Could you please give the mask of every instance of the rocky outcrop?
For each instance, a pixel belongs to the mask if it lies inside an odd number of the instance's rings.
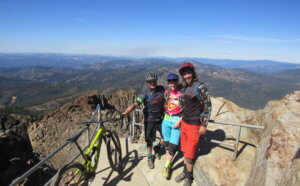
[[[133,102],[136,93],[132,90],[124,91],[121,90],[111,94],[103,94],[98,91],[90,91],[85,93],[70,103],[64,105],[45,117],[40,121],[33,123],[28,130],[29,136],[34,152],[39,154],[41,158],[51,153],[65,142],[65,140],[71,137],[84,127],[84,125],[79,125],[75,123],[88,121],[92,114],[92,112],[99,103],[101,107],[101,112],[104,118],[110,118],[114,115],[116,111],[123,111],[128,105],[128,104]],[[67,162],[69,162],[72,157],[79,152],[73,143],[69,145],[49,160],[50,164],[56,168],[60,167]],[[78,140],[79,144],[84,148],[87,144],[87,131]],[[117,123],[112,126],[115,130],[123,128],[121,123]],[[94,129],[92,125],[91,130]]]
[[[265,130],[261,131],[243,128],[241,134],[238,156],[236,160],[232,160],[232,147],[223,146],[212,143],[207,139],[214,139],[233,144],[235,139],[237,127],[215,124],[209,124],[207,133],[200,142],[198,156],[194,171],[195,181],[200,185],[298,185],[299,181],[299,146],[299,118],[300,90],[288,95],[280,100],[269,102],[264,109],[255,111],[242,108],[231,102],[223,98],[212,98],[213,109],[211,119],[222,121],[245,123],[265,126]],[[128,105],[134,101],[136,94],[132,89],[127,91],[120,91],[110,94],[106,94],[96,91],[90,91],[82,95],[73,101],[58,108],[58,109],[44,117],[41,121],[35,122],[28,127],[28,135],[32,150],[42,158],[52,152],[62,144],[70,137],[76,133],[85,126],[75,124],[82,121],[87,121],[90,117],[97,104],[101,105],[101,112],[104,118],[111,118],[118,111],[123,111]],[[73,144],[70,145],[50,159],[49,164],[55,168],[59,168],[71,159],[78,151]],[[83,148],[87,142],[86,133],[79,138],[79,143]],[[121,123],[118,123],[107,126],[119,131],[124,127]],[[11,127],[9,123],[2,126]]]
[[[232,158],[233,155],[232,148],[224,145],[218,145],[207,140],[201,139],[200,141],[197,161],[195,167],[194,173],[195,181],[200,185],[244,185],[250,173],[251,163],[255,155],[256,148],[255,147],[256,141],[254,136],[250,129],[242,128],[240,140],[238,158],[234,161]],[[248,123],[248,122],[255,114],[255,112],[238,106],[232,102],[220,97],[216,98],[212,98],[212,109],[211,119],[226,122]],[[206,135],[202,136],[202,138],[222,141],[227,143],[234,144],[236,136],[236,132],[238,128],[233,126],[210,123],[208,126]]]
[[[27,127],[31,121],[31,117],[13,114],[1,114],[0,119],[0,167],[0,185],[7,185],[11,183],[13,179],[21,175],[36,163],[38,162],[38,160],[33,153],[32,149],[27,133]],[[26,179],[23,183],[23,185],[38,185],[42,184],[44,171],[40,169]]]
[[[299,136],[300,132],[300,90],[287,95],[282,99],[269,102],[264,109],[253,111],[241,108],[229,101],[222,98],[212,99],[213,106],[212,119],[223,121],[246,123],[266,126],[264,131],[242,128],[241,141],[239,147],[238,157],[234,162],[231,158],[232,154],[231,148],[218,146],[209,142],[205,141],[200,142],[199,156],[195,168],[195,179],[199,185],[256,185],[300,185],[300,176],[299,174],[300,166],[299,154],[300,142]],[[236,127],[211,124],[208,127],[207,137],[220,140],[231,143],[236,134]]]
[[[272,186],[289,185],[300,185],[300,145],[300,91],[296,91],[279,100],[269,102],[263,110],[258,111],[252,121],[259,121],[266,126],[266,130],[258,136],[259,138],[259,144],[254,162],[253,163],[251,174],[247,182],[247,185],[268,185]]]

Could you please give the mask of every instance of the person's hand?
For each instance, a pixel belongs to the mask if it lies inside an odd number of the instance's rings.
[[[177,128],[180,127],[181,123],[181,120],[179,120],[174,124],[173,128]]]
[[[206,126],[200,126],[199,131],[200,136],[201,135],[206,134]]]
[[[115,115],[115,119],[120,120],[122,120],[124,118],[124,114],[122,113],[117,114]]]

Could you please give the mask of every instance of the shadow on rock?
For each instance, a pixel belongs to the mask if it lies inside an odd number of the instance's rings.
[[[201,138],[199,143],[198,148],[196,155],[196,157],[197,157],[208,154],[210,153],[212,149],[218,146],[219,146],[219,144],[211,142],[211,140],[223,141],[226,139],[226,135],[224,131],[225,130],[218,129],[214,131],[211,131],[207,130],[206,134],[201,136],[200,138]]]
[[[255,146],[254,144],[243,141],[239,141],[239,144],[243,144],[243,146],[242,147],[238,149],[236,158],[240,157],[239,156],[247,146],[251,146],[256,148],[256,144]],[[235,140],[237,139],[233,138],[226,138],[226,140],[236,141]],[[229,149],[231,151],[235,151],[233,149]],[[221,147],[224,148],[226,147]],[[227,147],[226,149],[228,149]]]
[[[217,144],[210,141],[213,140],[224,141],[226,138],[225,132],[223,130],[219,129],[218,129],[214,131],[211,131],[207,130],[206,134],[201,136],[201,138],[199,142],[198,149],[196,153],[196,159],[200,156],[205,155],[210,153],[212,149],[219,146],[219,147],[224,148],[229,150],[233,150],[232,149],[220,146]],[[183,167],[183,161],[177,164],[175,163],[178,161],[183,157],[183,153],[180,151],[178,151],[175,156],[173,162],[175,166],[174,166],[172,170],[175,170],[181,167]]]

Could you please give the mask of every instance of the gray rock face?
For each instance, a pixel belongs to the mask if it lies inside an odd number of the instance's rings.
[[[300,185],[300,161],[299,157],[300,141],[300,91],[296,91],[279,100],[269,102],[264,109],[259,111],[253,119],[253,121],[261,121],[266,126],[266,130],[259,136],[260,142],[257,151],[255,159],[253,163],[251,173],[246,185],[268,185],[272,186],[289,185]]]
[[[33,153],[31,145],[28,136],[27,131],[27,127],[30,121],[30,117],[20,115],[12,114],[5,114],[0,116],[0,153],[0,185],[7,185],[11,183],[13,179],[21,175],[27,171],[31,167],[38,162],[38,160]],[[42,185],[43,179],[48,177],[43,176],[43,170],[38,170],[24,181],[21,185]],[[49,175],[49,172],[46,173]]]
[[[282,185],[300,185],[300,175],[299,171],[300,167],[299,161],[300,135],[300,91],[295,91],[281,99],[269,102],[264,109],[253,111],[241,108],[229,101],[222,98],[213,98],[212,101],[213,106],[212,119],[223,121],[246,123],[266,126],[264,131],[246,129],[242,129],[241,138],[241,142],[239,148],[238,158],[234,161],[231,159],[232,153],[229,149],[233,149],[230,147],[221,147],[213,144],[207,141],[200,141],[199,154],[194,173],[195,179],[199,185],[255,185],[279,186]],[[233,143],[232,139],[236,136],[236,127],[211,124],[208,127],[207,137],[213,139],[217,138],[225,134],[222,141],[229,143]],[[219,134],[215,133],[219,130]]]

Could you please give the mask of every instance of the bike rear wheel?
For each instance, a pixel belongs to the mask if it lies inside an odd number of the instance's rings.
[[[122,156],[120,140],[116,132],[112,131],[109,135],[108,137],[107,144],[107,152],[109,163],[112,169],[117,172],[120,173],[122,172]]]
[[[54,178],[52,182],[51,181],[51,186],[87,186],[88,184],[88,180],[85,167],[81,164],[76,162],[74,162],[63,167]]]

